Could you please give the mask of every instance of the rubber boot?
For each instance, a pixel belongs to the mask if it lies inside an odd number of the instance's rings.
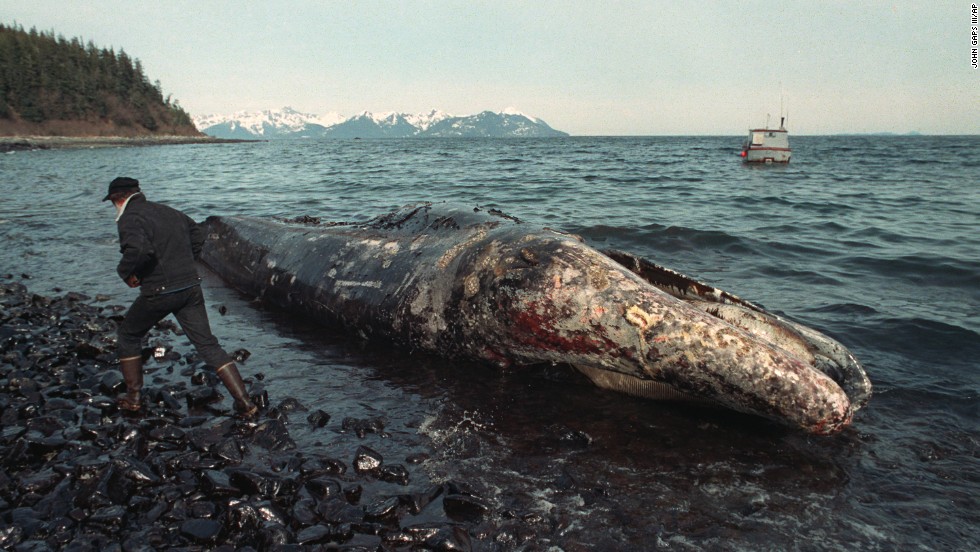
[[[251,400],[245,388],[245,385],[239,372],[236,366],[232,361],[218,368],[216,372],[218,376],[226,387],[234,400],[234,408],[236,413],[243,418],[251,418],[257,413],[258,408]]]
[[[132,412],[136,412],[141,409],[140,394],[143,384],[142,358],[138,356],[134,357],[124,358],[119,360],[120,369],[126,386],[126,393],[121,395],[117,399],[117,403],[120,408]]]

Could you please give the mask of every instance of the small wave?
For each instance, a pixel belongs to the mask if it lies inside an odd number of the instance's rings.
[[[851,239],[855,240],[878,241],[882,241],[888,243],[905,243],[908,238],[895,232],[875,226],[869,226],[864,228],[848,229],[846,236]]]
[[[739,198],[739,203],[743,206],[762,206],[769,210],[779,206],[790,206],[795,204],[794,202],[784,197],[776,196],[761,196],[759,197],[750,196]]]
[[[595,244],[599,244],[603,247],[610,247],[628,249],[634,249],[644,244],[649,241],[645,237],[647,233],[635,228],[627,228],[615,226],[599,225],[587,227],[570,227],[566,230],[573,234],[581,236],[589,242]]]
[[[742,244],[741,238],[734,236],[722,231],[700,230],[678,226],[671,226],[663,228],[659,232],[654,228],[647,226],[643,230],[653,231],[654,236],[658,234],[666,239],[688,244],[694,247],[728,247]]]
[[[758,273],[766,276],[770,276],[774,278],[787,279],[807,285],[818,286],[816,285],[837,286],[842,285],[841,281],[821,272],[795,269],[784,266],[769,266],[759,268]]]
[[[975,289],[976,284],[980,279],[980,263],[935,257],[930,255],[919,254],[892,258],[884,258],[864,256],[851,256],[841,259],[838,263],[878,276],[902,279],[918,284],[959,289]]]
[[[922,318],[887,318],[875,324],[867,320],[862,327],[852,329],[859,339],[875,341],[880,349],[901,353],[904,356],[922,361],[931,365],[939,364],[944,365],[956,364],[975,365],[980,355],[980,334],[973,330],[942,321]],[[970,377],[977,378],[980,374],[974,373]]]
[[[878,314],[878,311],[871,306],[853,303],[836,303],[811,309],[812,312],[837,314],[851,316],[855,315],[862,316],[868,316]]]
[[[645,183],[650,182],[650,178],[644,176],[642,177],[624,177],[620,178],[612,177],[608,177],[607,181],[614,184],[641,184]]]

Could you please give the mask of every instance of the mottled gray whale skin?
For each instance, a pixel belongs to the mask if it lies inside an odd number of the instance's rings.
[[[317,223],[241,217],[209,217],[202,261],[231,286],[272,304],[373,337],[452,358],[477,359],[508,367],[554,362],[575,366],[599,386],[650,398],[704,401],[767,418],[817,434],[833,434],[850,423],[854,412],[868,400],[872,389],[862,366],[841,344],[816,331],[774,315],[735,296],[624,252],[599,252],[574,236],[533,226],[494,210],[427,203],[408,206],[365,223]]]

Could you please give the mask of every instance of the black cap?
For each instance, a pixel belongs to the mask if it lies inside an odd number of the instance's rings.
[[[102,201],[107,201],[114,193],[130,190],[139,191],[139,181],[129,177],[118,177],[113,179],[109,185],[108,192]]]

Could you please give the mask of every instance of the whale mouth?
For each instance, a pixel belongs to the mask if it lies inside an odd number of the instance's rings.
[[[602,250],[604,254],[654,287],[699,309],[759,339],[797,359],[809,368],[825,375],[843,391],[850,403],[850,414],[863,407],[871,397],[872,386],[860,362],[839,342],[813,329],[769,312],[761,307],[734,295],[632,254],[616,250]],[[683,398],[685,394],[680,390],[663,390],[640,383],[624,381],[614,378],[598,379],[626,393],[652,397],[659,393],[666,399]]]
[[[704,405],[712,405],[716,403],[696,397],[666,383],[649,379],[640,378],[626,374],[582,364],[575,364],[574,367],[598,387],[642,398],[660,401],[672,401]]]

